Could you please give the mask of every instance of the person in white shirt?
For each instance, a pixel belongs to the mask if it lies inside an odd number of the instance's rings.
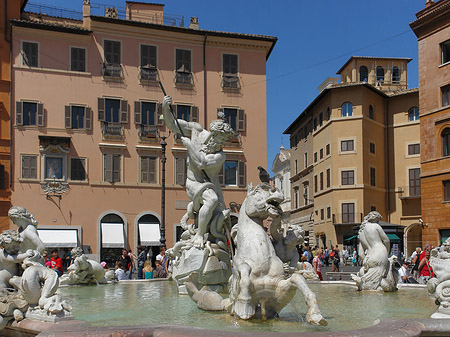
[[[128,278],[128,277],[125,272],[123,268],[123,266],[121,262],[119,260],[116,264],[115,276],[119,281],[122,280],[127,280]]]
[[[410,264],[408,261],[404,260],[402,266],[398,271],[399,275],[398,283],[418,283],[414,279],[410,274],[408,269]]]

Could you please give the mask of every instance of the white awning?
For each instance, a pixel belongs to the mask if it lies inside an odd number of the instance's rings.
[[[101,235],[102,237],[102,248],[125,248],[124,241],[124,234],[123,223],[101,223],[102,231]]]
[[[159,223],[139,223],[139,228],[140,242],[142,246],[159,246],[160,244],[160,232]]]
[[[40,238],[44,244],[46,248],[57,248],[61,247],[68,248],[73,248],[78,246],[78,234],[76,229],[37,229]]]

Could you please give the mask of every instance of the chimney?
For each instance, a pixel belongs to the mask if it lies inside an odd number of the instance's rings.
[[[434,2],[434,0],[427,0],[426,3],[425,7],[426,5],[426,9],[427,8],[433,4]]]
[[[83,0],[82,15],[83,13],[83,27],[89,29],[90,27],[90,17],[91,13],[90,0]]]
[[[198,17],[191,17],[190,21],[189,28],[198,30],[199,28],[199,26]]]

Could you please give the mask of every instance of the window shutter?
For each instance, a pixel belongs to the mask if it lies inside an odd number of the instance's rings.
[[[199,119],[198,113],[199,115],[199,110],[197,106],[192,106],[191,109],[191,122],[198,122],[198,117]]]
[[[37,125],[40,126],[44,126],[44,112],[43,105],[42,103],[38,103],[37,106]]]
[[[245,131],[245,110],[241,109],[239,109],[238,112],[237,130],[238,131]]]
[[[184,158],[177,158],[176,161],[176,184],[179,185],[185,185],[186,179],[185,175],[186,169],[185,170],[186,163],[186,159]]]
[[[128,123],[128,101],[126,100],[121,100],[121,117],[120,122],[125,124]]]
[[[110,154],[104,154],[104,181],[112,183],[113,182],[112,177],[113,161],[112,157],[114,157]]]
[[[22,102],[16,102],[16,125],[23,125],[23,115],[22,106]]]
[[[245,188],[246,184],[246,166],[244,161],[239,161],[238,164],[238,186],[244,188]]]
[[[151,183],[156,183],[156,165],[157,161],[156,158],[150,158],[149,156],[148,161],[149,159],[148,170],[148,182]]]
[[[141,182],[144,183],[148,183],[149,181],[148,170],[149,172],[149,157],[141,157]]]
[[[29,178],[36,179],[37,177],[37,156],[30,156],[29,159]]]
[[[66,105],[65,108],[65,128],[71,129],[70,128],[72,127],[71,122],[71,106]]]
[[[86,107],[85,110],[85,114],[84,119],[85,124],[84,124],[86,129],[89,130],[92,128],[92,109],[90,107]]]
[[[155,124],[159,126],[164,126],[164,120],[161,118],[160,118],[162,114],[162,104],[160,103],[158,104],[157,105],[156,122]]]
[[[121,156],[119,155],[114,155],[113,158],[113,182],[120,182],[121,180]]]
[[[105,99],[103,98],[98,98],[98,120],[101,121],[105,121]]]
[[[221,186],[224,186],[224,168],[222,164],[222,167],[218,175],[219,182]]]
[[[141,102],[139,101],[135,101],[134,104],[134,112],[135,124],[141,124]]]
[[[29,178],[29,156],[22,156],[22,178]]]

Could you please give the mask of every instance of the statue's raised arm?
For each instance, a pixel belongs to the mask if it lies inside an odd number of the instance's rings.
[[[170,109],[170,105],[172,104],[172,100],[171,96],[165,96],[163,100],[162,111],[163,118],[165,123],[168,128],[174,132],[186,137],[190,137],[191,133],[194,129],[199,132],[203,131],[203,127],[198,123],[192,122],[188,122],[182,119],[176,119]]]

